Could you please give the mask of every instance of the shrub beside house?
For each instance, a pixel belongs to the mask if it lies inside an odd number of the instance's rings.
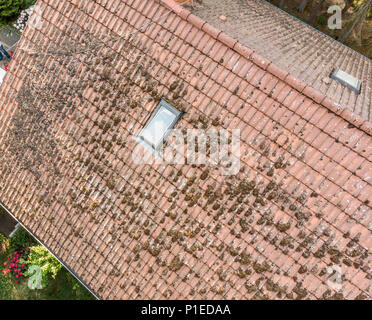
[[[37,299],[50,300],[91,300],[95,298],[52,256],[46,248],[38,244],[36,240],[23,228],[19,228],[11,238],[7,237],[0,232],[0,300],[33,300]],[[40,270],[41,279],[41,290],[31,286],[32,280],[37,280],[38,270]],[[0,211],[0,218],[6,214],[2,211]]]

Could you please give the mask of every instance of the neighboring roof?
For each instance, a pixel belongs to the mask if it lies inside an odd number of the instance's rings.
[[[372,121],[372,64],[371,60],[298,20],[264,0],[203,0],[203,5],[192,12],[217,28],[224,31],[245,45],[317,90],[326,95],[331,99],[352,111],[367,120]],[[362,81],[361,93],[357,94],[348,88],[328,78],[332,71],[337,67]],[[226,22],[221,21],[220,15],[228,17]]]
[[[7,26],[2,26],[1,30],[0,31],[0,44],[4,44],[7,48],[13,48],[16,44],[19,41],[20,37],[19,33],[13,29],[12,29]]]
[[[85,5],[80,1],[39,0],[38,5],[46,4],[40,29],[26,28],[0,91],[0,199],[8,209],[56,254],[102,299],[187,299],[334,298],[359,299],[372,297],[371,276],[372,219],[370,197],[372,190],[372,140],[370,124],[338,107],[323,95],[307,86],[276,66],[171,1],[139,0],[95,1]],[[194,165],[137,165],[131,155],[138,145],[132,138],[147,122],[161,97],[184,113],[175,128],[241,128],[242,168],[236,176],[221,176],[219,168]],[[343,291],[338,292],[330,282],[327,267],[341,265]],[[78,54],[67,54],[72,51],[85,52]]]

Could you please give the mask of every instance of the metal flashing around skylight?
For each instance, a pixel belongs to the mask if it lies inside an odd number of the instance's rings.
[[[358,94],[360,94],[361,86],[361,81],[340,69],[336,67],[336,70],[335,68],[330,76],[330,78],[331,78],[341,83],[341,84],[346,86]]]
[[[141,131],[137,137],[135,137],[135,140],[140,143],[154,153],[157,154],[157,152],[163,144],[164,141],[168,135],[170,129],[172,129],[183,113],[176,109],[164,100],[162,99],[147,122],[145,126]]]

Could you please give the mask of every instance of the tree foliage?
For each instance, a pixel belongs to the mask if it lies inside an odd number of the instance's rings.
[[[36,4],[36,0],[0,0],[0,25],[9,23],[17,18],[17,17],[23,9],[26,9],[32,5]]]
[[[327,0],[319,0],[316,4],[312,11],[308,20],[308,23],[311,24],[312,24],[315,18],[318,14],[323,5],[326,1]]]
[[[0,274],[0,300],[4,300],[9,298],[7,297],[10,297],[10,295],[13,289],[13,284],[11,280],[11,276],[10,275]]]
[[[304,12],[306,5],[307,7],[308,1],[309,0],[301,0],[301,1],[298,7],[297,8],[298,11],[302,13]]]
[[[362,28],[365,21],[368,16],[371,12],[372,8],[372,0],[364,0],[359,2],[353,13],[343,27],[343,32],[339,40],[342,42],[346,41],[350,37],[355,30],[356,33],[356,38],[359,45],[361,45],[362,37]]]
[[[33,237],[23,228],[19,228],[12,238],[10,240],[10,246],[9,251],[14,251],[20,249],[24,249],[28,246],[31,246],[37,243]]]
[[[24,0],[0,0],[0,23],[7,23],[19,15],[22,9],[24,4]]]

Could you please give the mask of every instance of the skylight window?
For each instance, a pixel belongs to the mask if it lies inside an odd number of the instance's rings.
[[[358,79],[345,72],[338,68],[336,68],[332,73],[330,77],[336,80],[342,84],[346,86],[358,94],[360,93],[361,83],[362,82]]]
[[[136,138],[136,142],[137,141],[153,152],[158,150],[162,145],[168,134],[170,129],[172,129],[176,123],[179,119],[182,113],[163,100],[159,104],[145,126],[140,133]]]

